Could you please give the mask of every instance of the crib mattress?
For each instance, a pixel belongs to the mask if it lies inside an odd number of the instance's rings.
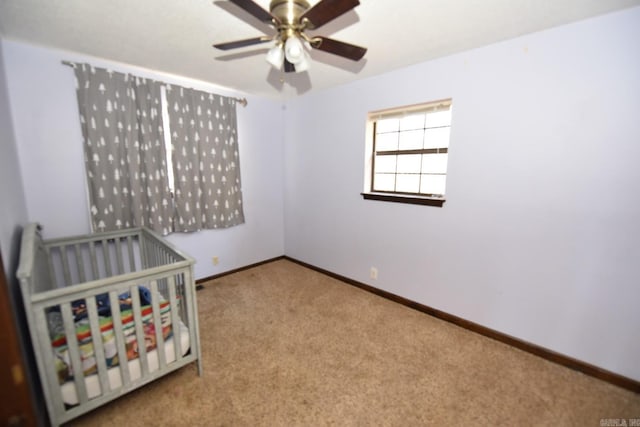
[[[64,403],[68,405],[75,405],[79,404],[78,398],[74,381],[68,381],[61,385],[61,392]],[[85,376],[85,383],[89,399],[97,398],[102,394],[98,374]],[[112,390],[122,386],[122,382],[120,370],[120,366],[114,366],[107,369],[108,378]],[[142,375],[140,359],[137,358],[127,361],[131,382],[140,379]],[[186,354],[190,347],[189,330],[181,321],[179,331],[182,356]],[[165,357],[167,364],[175,361],[174,339],[176,335],[175,332],[172,337],[166,340],[164,345]],[[147,360],[149,368],[149,372],[153,372],[159,369],[158,348],[147,352]]]

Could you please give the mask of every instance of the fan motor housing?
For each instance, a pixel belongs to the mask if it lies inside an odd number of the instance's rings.
[[[310,4],[305,0],[272,0],[270,4],[270,13],[274,16],[283,24],[288,25],[300,25],[300,17],[304,12],[310,8]]]

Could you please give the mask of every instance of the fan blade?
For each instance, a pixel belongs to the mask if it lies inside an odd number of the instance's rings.
[[[323,25],[345,13],[354,8],[360,4],[358,0],[322,0],[308,10],[301,16],[301,20],[305,18],[308,19],[309,23],[308,28],[312,29],[317,28]]]
[[[274,20],[278,21],[273,15],[251,0],[230,0],[230,1],[261,21],[265,22],[270,23]]]
[[[291,72],[295,72],[295,66],[294,64],[290,62],[285,58],[284,63],[284,71],[288,73]]]
[[[231,42],[216,44],[212,46],[221,50],[228,50],[248,46],[262,43],[267,42],[272,40],[272,38],[263,36],[254,38],[241,40]]]
[[[322,37],[314,37],[311,44],[313,48],[337,55],[356,61],[360,60],[368,50],[365,48],[328,38]]]

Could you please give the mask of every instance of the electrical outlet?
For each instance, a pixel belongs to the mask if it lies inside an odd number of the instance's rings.
[[[370,278],[374,280],[377,280],[378,276],[378,269],[375,267],[371,267],[370,272]]]
[[[217,265],[219,264],[219,260],[218,256],[214,256],[212,259],[212,261],[213,265]]]

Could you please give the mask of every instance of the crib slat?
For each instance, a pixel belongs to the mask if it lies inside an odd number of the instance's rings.
[[[71,309],[71,303],[64,303],[60,305],[64,326],[69,356],[70,356],[72,368],[78,401],[82,404],[86,403],[88,399],[87,391],[85,382],[85,378],[80,357],[80,352],[76,334],[74,321]]]
[[[203,367],[199,331],[199,325],[198,310],[196,294],[196,284],[194,278],[194,271],[193,264],[186,268],[185,279],[185,288],[191,302],[191,310],[187,315],[192,317],[192,323],[190,323],[190,332],[191,348],[195,350],[194,352],[197,359],[198,375],[203,376]]]
[[[155,247],[156,255],[156,266],[164,265],[163,264],[162,257],[163,253],[162,248],[158,245],[156,243]]]
[[[132,272],[136,271],[135,261],[134,254],[134,249],[131,235],[127,235],[127,248],[128,248],[130,272]]]
[[[45,364],[46,378],[48,383],[48,387],[43,387],[46,399],[48,405],[51,405],[56,413],[60,414],[64,413],[65,409],[64,403],[61,396],[60,390],[60,386],[56,370],[55,365],[48,360],[44,360]],[[34,309],[35,323],[44,326],[38,330],[39,340],[39,348],[40,354],[35,355],[46,359],[52,348],[48,330],[46,326],[48,323],[46,318],[45,309],[40,306]]]
[[[159,280],[158,286],[159,284],[159,289],[162,295],[166,298],[167,292],[167,277],[164,277]],[[161,260],[162,265],[165,265],[169,264],[168,260],[168,256],[166,252],[163,252],[163,254]]]
[[[106,239],[102,239],[103,257],[104,257],[106,278],[107,277],[111,277],[112,275],[110,252],[108,242]]]
[[[95,246],[95,241],[91,241],[90,243],[89,241],[89,248],[91,265],[93,276],[93,280],[97,280],[100,279],[99,271],[97,262],[97,258]]]
[[[147,246],[149,244],[145,234],[141,233],[137,235],[138,237],[139,251],[138,251],[140,258],[140,264],[141,262],[140,269],[143,270],[149,268],[148,254],[148,250]]]
[[[79,279],[79,282],[82,283],[86,282],[86,276],[84,267],[84,263],[82,253],[79,244],[76,243],[74,246],[75,253]]]
[[[147,376],[149,372],[146,347],[145,343],[140,301],[139,291],[137,286],[132,286],[130,290],[132,299],[132,308],[134,316],[134,321],[136,337],[138,349],[138,356],[141,367],[142,376],[143,378]]]
[[[117,350],[119,367],[123,386],[130,384],[130,377],[128,365],[128,360],[126,346],[126,339],[123,331],[122,318],[120,307],[119,297],[117,292],[110,292],[109,295],[112,319],[113,325],[113,329],[115,336]]]
[[[152,311],[154,327],[156,338],[156,351],[158,358],[158,364],[160,369],[164,369],[166,366],[166,357],[164,347],[164,341],[163,328],[161,319],[160,306],[158,302],[159,297],[157,283],[154,279],[150,284],[152,299]]]
[[[155,255],[155,246],[154,242],[150,241],[149,240],[148,250],[149,248],[149,253],[150,267],[152,268],[157,266],[157,263]]]
[[[67,246],[63,245],[59,247],[62,262],[64,281],[65,281],[64,286],[66,287],[72,285],[72,280],[71,278],[69,262],[67,254]]]
[[[53,263],[53,259],[50,248],[47,246],[45,249],[46,255],[49,271],[49,277],[52,282],[52,289],[57,289],[58,287],[57,280],[57,276],[55,272],[54,264]]]
[[[175,358],[176,362],[180,360],[182,356],[181,345],[181,339],[180,320],[178,316],[178,302],[176,296],[176,286],[175,275],[168,276],[169,292],[169,299],[171,308],[171,312],[174,344]]]
[[[159,262],[159,250],[158,246],[156,242],[154,242],[153,247],[154,265],[154,267],[156,267],[160,265]]]
[[[148,250],[149,248],[149,253],[150,267],[152,268],[157,266],[155,255],[155,246],[153,241],[149,241]]]
[[[179,293],[180,291],[179,297],[181,302],[182,314],[184,316],[186,315],[187,307],[187,290],[185,284],[184,275],[184,271],[177,276],[178,287]],[[191,324],[187,319],[187,323],[191,328]]]
[[[149,240],[147,240],[147,246],[146,244],[147,252],[147,258],[148,264],[147,268],[151,268],[155,267],[155,263],[153,251],[153,244],[154,243]]]
[[[90,297],[86,299],[86,304],[91,332],[93,349],[97,367],[100,384],[101,394],[108,393],[111,389],[108,379],[104,346],[99,321],[96,301],[95,297]]]
[[[121,242],[119,238],[117,238],[114,240],[116,251],[116,260],[118,272],[118,274],[124,274],[124,269],[123,256],[122,251]]]
[[[187,316],[189,327],[189,334],[192,352],[194,352],[198,359],[198,369],[200,376],[202,373],[201,357],[198,339],[198,319],[196,315],[197,305],[196,307],[195,292],[194,290],[195,284],[192,277],[192,268],[187,268],[183,275],[183,288],[184,292],[183,297],[186,298]]]
[[[163,290],[166,296],[167,290],[167,278],[166,277],[162,280]],[[165,252],[165,263],[167,264],[169,264],[173,261],[170,261],[169,253],[167,252]]]

